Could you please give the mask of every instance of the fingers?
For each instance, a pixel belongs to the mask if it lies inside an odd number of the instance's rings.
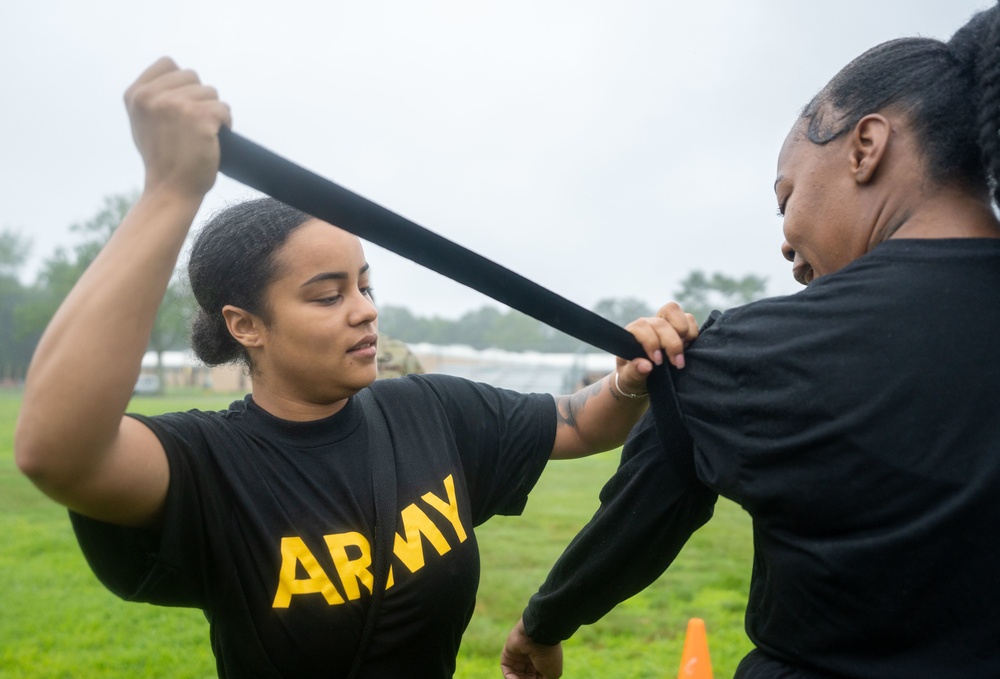
[[[155,110],[157,106],[167,106],[169,101],[186,102],[203,102],[216,104],[211,108],[219,112],[224,112],[225,118],[229,116],[228,106],[219,100],[218,93],[214,87],[202,84],[196,72],[189,69],[180,69],[170,58],[162,58],[145,71],[127,90],[125,96],[126,105],[130,112],[136,109]]]
[[[675,330],[686,345],[696,339],[699,333],[698,323],[692,314],[684,312],[680,305],[675,302],[670,302],[659,309],[657,316],[667,321]]]
[[[231,126],[232,118],[228,105],[221,101],[215,88],[204,84],[193,70],[179,68],[172,59],[165,57],[158,60],[144,71],[125,93],[125,102],[129,113],[134,139],[146,166],[147,188],[165,186],[193,196],[203,195],[214,184],[219,158],[217,135],[221,125]]]
[[[656,316],[640,318],[626,326],[640,344],[651,361],[657,365],[662,364],[664,352],[670,363],[680,369],[684,367],[685,361],[683,352],[685,347],[698,336],[698,326],[693,316],[684,312],[678,304],[672,302],[661,307]],[[643,374],[648,372],[643,364],[639,363],[635,366],[637,371]]]
[[[160,58],[144,70],[133,85],[133,87],[152,81],[164,74],[173,71],[178,70],[176,63],[169,57],[164,56]]]
[[[528,658],[525,656],[510,652],[505,646],[501,659],[501,668],[502,674],[505,679],[535,679],[541,676]]]
[[[562,645],[548,646],[537,644],[526,634],[522,620],[510,631],[501,655],[501,670],[505,679],[558,679],[562,674]]]

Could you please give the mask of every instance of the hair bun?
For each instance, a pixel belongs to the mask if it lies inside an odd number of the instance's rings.
[[[980,55],[987,51],[993,52],[997,46],[997,37],[998,19],[1000,12],[996,4],[991,8],[977,13],[962,27],[955,33],[947,43],[950,52],[962,66],[968,69],[974,69],[980,59]]]

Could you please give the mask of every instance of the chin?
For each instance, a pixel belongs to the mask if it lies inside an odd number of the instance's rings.
[[[377,378],[377,371],[373,369],[370,373],[361,377],[356,385],[357,390],[360,390],[371,385]]]

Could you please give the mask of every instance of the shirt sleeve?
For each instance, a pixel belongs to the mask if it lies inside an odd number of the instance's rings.
[[[472,503],[473,522],[478,525],[494,515],[518,515],[523,511],[530,491],[538,480],[550,456],[554,444],[557,417],[554,398],[548,394],[523,394],[459,378],[438,375],[418,377],[430,385],[443,405],[458,446]]]
[[[158,530],[125,527],[99,521],[70,511],[70,519],[78,542],[91,569],[104,586],[122,599],[168,606],[205,607],[206,593],[200,578],[195,575],[198,571],[184,565],[205,560],[206,556],[202,511],[198,506],[200,493],[190,492],[198,483],[199,472],[191,467],[194,456],[182,454],[181,448],[195,446],[193,430],[182,426],[183,414],[155,417],[133,416],[151,429],[164,445],[170,467],[170,478],[162,525]]]
[[[678,467],[669,459],[670,455],[692,455],[691,450],[665,450],[655,427],[653,414],[649,411],[636,426],[625,443],[619,468],[601,491],[601,505],[591,520],[573,540],[553,567],[541,588],[530,600],[523,616],[527,633],[535,642],[552,645],[568,638],[583,624],[592,624],[619,603],[645,588],[669,566],[692,533],[707,522],[713,512],[717,494],[703,485],[678,473]]]

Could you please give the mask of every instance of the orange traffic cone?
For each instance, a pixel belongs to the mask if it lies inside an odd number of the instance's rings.
[[[697,618],[691,618],[688,623],[678,679],[712,679],[713,675],[709,653],[706,630],[704,620]]]

